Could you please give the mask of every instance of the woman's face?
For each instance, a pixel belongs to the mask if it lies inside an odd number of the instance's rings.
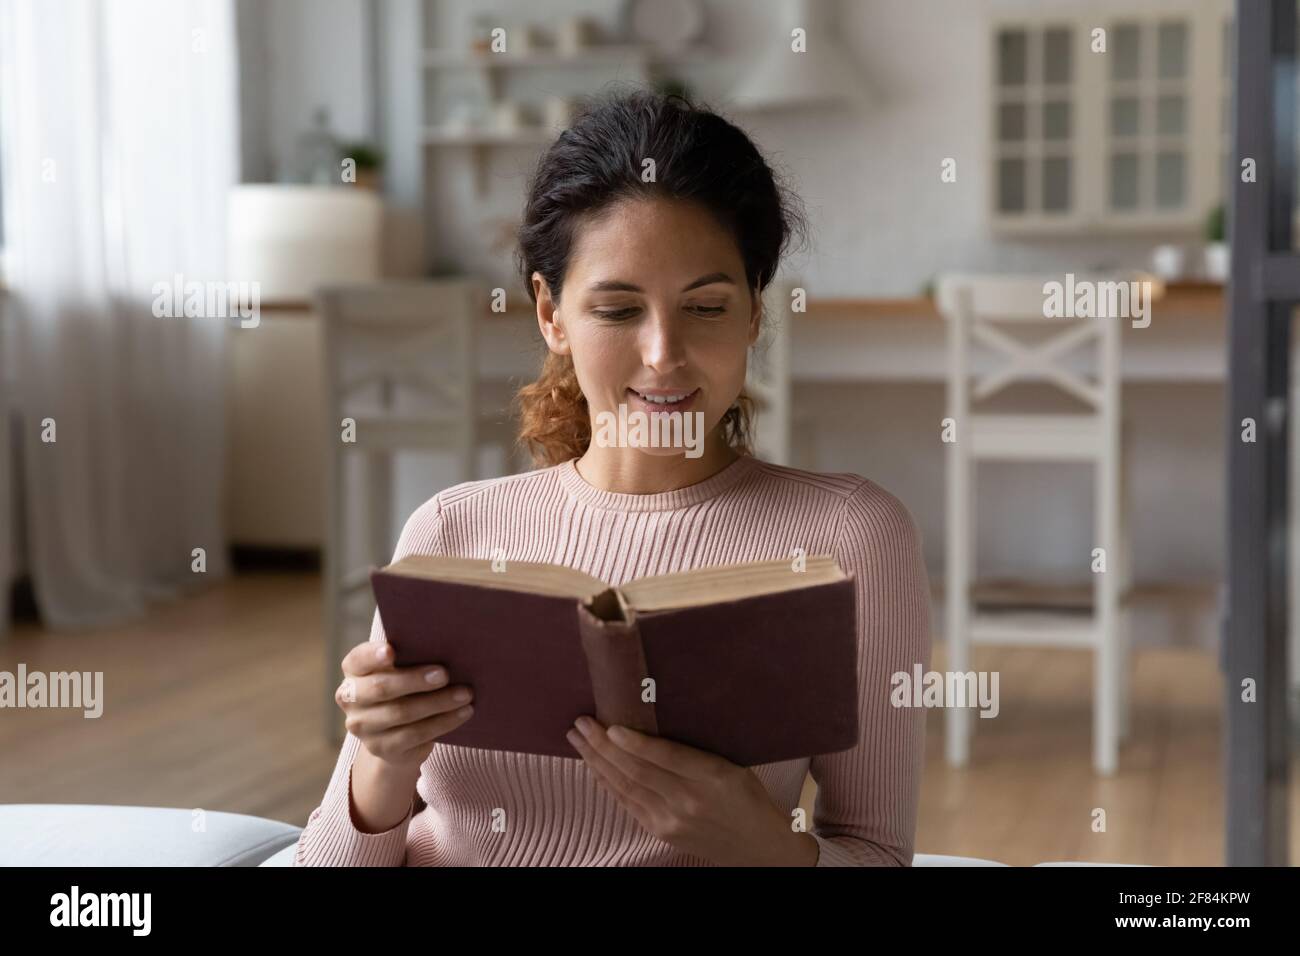
[[[657,198],[624,200],[578,226],[559,304],[554,303],[539,273],[532,275],[541,329],[553,353],[570,354],[594,424],[602,411],[617,416],[621,403],[629,414],[674,411],[703,414],[701,439],[711,435],[744,387],[748,347],[757,339],[761,320],[761,299],[748,288],[743,263],[735,240],[705,207],[686,201]],[[636,449],[648,454],[681,455],[682,449],[646,447]],[[663,406],[646,399],[683,396],[683,401]]]

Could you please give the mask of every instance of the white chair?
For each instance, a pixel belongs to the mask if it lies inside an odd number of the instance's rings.
[[[479,410],[476,395],[475,323],[486,310],[475,281],[460,278],[417,282],[388,282],[321,287],[317,292],[323,332],[326,391],[327,521],[323,576],[326,635],[326,720],[329,737],[341,743],[341,715],[334,700],[339,663],[347,648],[367,638],[374,610],[368,568],[388,564],[394,551],[393,478],[394,456],[401,451],[452,452],[458,460],[461,481],[476,479]],[[348,503],[366,502],[362,561],[351,563],[346,518]],[[346,459],[352,454],[364,456],[364,490],[347,486]]]
[[[947,321],[949,344],[947,414],[955,425],[955,441],[947,443],[946,615],[949,668],[955,672],[971,671],[971,642],[1009,646],[1090,648],[1094,654],[1093,765],[1106,776],[1117,770],[1119,740],[1127,734],[1129,646],[1121,610],[1130,588],[1131,570],[1123,481],[1120,388],[1120,323],[1124,318],[1044,318],[1044,278],[947,276],[940,283],[939,306]],[[976,463],[990,460],[1079,462],[1094,466],[1095,541],[1077,557],[1080,573],[1092,570],[1092,547],[1105,549],[1106,572],[1093,574],[1090,617],[1053,610],[977,611],[973,602]],[[1079,400],[1087,411],[1065,414],[1035,412],[993,413],[980,407],[989,396],[1018,381],[1046,381]],[[971,708],[946,708],[946,757],[953,767],[968,763],[972,722]],[[1089,377],[1064,363],[1071,351],[1091,342],[1096,346]],[[1043,340],[1028,342],[1026,333],[1047,325],[1056,333]],[[993,354],[992,361],[977,363],[973,345],[980,344]]]
[[[746,390],[755,401],[756,410],[754,450],[757,457],[778,464],[787,465],[791,464],[791,345],[793,313],[791,309],[791,292],[797,283],[788,279],[776,279],[769,284],[763,295],[764,309],[764,329],[754,346],[747,370]]]

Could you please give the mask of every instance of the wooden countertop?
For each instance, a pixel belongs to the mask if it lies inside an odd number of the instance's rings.
[[[820,318],[858,320],[906,319],[913,318],[940,320],[941,316],[932,297],[912,297],[880,298],[873,297],[808,299],[808,313]],[[1180,312],[1201,312],[1223,315],[1225,307],[1225,287],[1221,284],[1195,281],[1167,282],[1165,294],[1156,301],[1161,311]],[[294,312],[313,311],[312,300],[280,300],[263,302],[260,307],[267,312]],[[513,306],[503,313],[486,313],[485,317],[507,316],[516,318],[533,313],[530,303]]]
[[[941,316],[933,298],[920,296],[909,298],[830,298],[809,300],[809,312],[824,318],[869,319],[920,318],[939,320]],[[1225,287],[1217,282],[1167,282],[1164,294],[1155,300],[1160,311],[1184,312],[1195,311],[1222,312],[1225,304]]]

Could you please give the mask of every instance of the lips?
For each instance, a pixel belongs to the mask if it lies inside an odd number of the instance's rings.
[[[657,389],[651,395],[646,395],[628,387],[627,392],[633,406],[638,409],[647,412],[660,412],[683,411],[689,408],[698,397],[699,388],[689,391],[684,390],[673,392]],[[676,399],[671,402],[665,399]]]

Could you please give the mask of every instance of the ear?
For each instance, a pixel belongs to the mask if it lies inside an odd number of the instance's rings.
[[[756,342],[761,330],[763,315],[763,302],[761,293],[756,289],[751,289],[751,314],[748,341],[751,346]]]
[[[552,297],[549,286],[539,272],[534,271],[531,279],[536,305],[536,312],[539,329],[551,352],[562,355],[570,354],[570,347],[560,321],[558,305]]]

